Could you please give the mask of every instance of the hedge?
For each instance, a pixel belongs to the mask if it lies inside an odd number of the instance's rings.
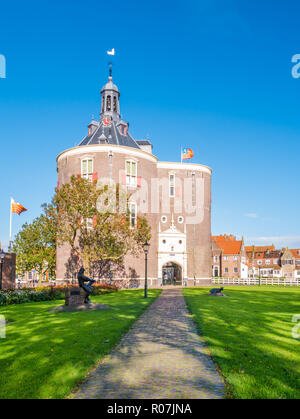
[[[65,297],[65,292],[67,288],[74,287],[74,285],[67,285],[65,286],[56,286],[42,287],[32,288],[12,289],[8,289],[0,290],[0,306],[4,306],[14,304],[20,304],[30,302],[46,301],[64,299]],[[99,295],[118,291],[117,287],[111,285],[95,284],[93,287],[92,295]]]

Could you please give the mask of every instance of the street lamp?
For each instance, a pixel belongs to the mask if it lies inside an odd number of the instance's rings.
[[[3,250],[4,249],[1,249],[0,256],[0,289],[2,289],[2,279],[3,265],[5,254]]]
[[[147,268],[148,256],[150,245],[147,241],[142,245],[145,256],[145,277],[144,294],[144,298],[147,298],[147,290],[148,286],[147,281]]]

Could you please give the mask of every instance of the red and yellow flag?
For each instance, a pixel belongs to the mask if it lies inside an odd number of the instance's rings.
[[[181,159],[184,160],[193,158],[194,154],[195,153],[191,150],[193,149],[187,148],[183,148],[181,155]]]
[[[11,200],[11,213],[17,213],[19,215],[23,212],[28,210],[20,204],[16,202],[12,199]]]

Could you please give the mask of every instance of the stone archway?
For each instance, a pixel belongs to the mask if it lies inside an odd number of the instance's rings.
[[[182,267],[178,264],[174,262],[168,262],[163,265],[162,270],[162,285],[182,286],[183,280],[183,276]]]

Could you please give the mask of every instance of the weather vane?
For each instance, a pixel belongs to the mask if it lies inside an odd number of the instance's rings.
[[[115,54],[115,49],[113,48],[112,50],[108,50],[107,53],[107,55],[112,56],[116,55]],[[109,75],[111,78],[112,74],[112,62],[109,62]]]

